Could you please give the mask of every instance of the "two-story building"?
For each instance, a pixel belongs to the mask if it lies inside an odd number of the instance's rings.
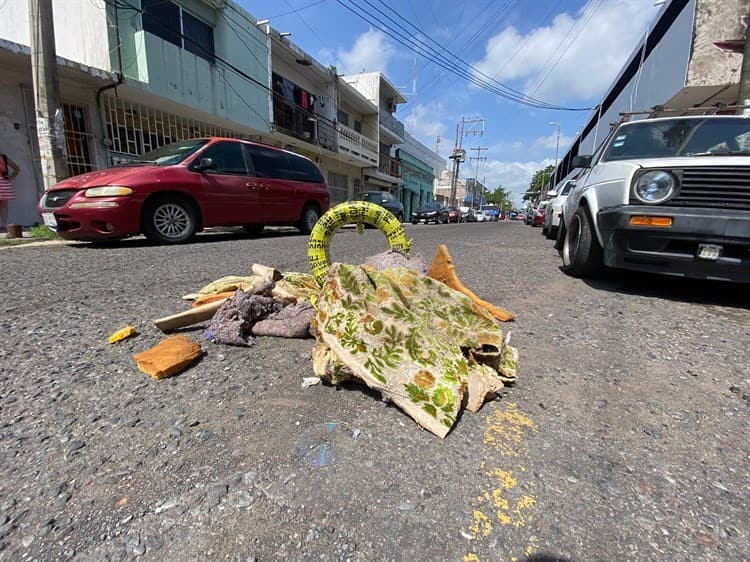
[[[386,190],[396,194],[417,188],[402,189],[402,164],[396,156],[396,145],[415,158],[409,166],[435,168],[431,161],[420,156],[422,148],[406,148],[409,141],[403,125],[395,116],[397,106],[406,101],[386,77],[378,72],[339,77],[333,67],[325,67],[264,21],[260,22],[229,0],[52,0],[68,172],[72,175],[120,163],[171,142],[201,136],[243,137],[293,150],[316,161],[329,182],[333,203],[344,201],[362,190]],[[21,165],[22,172],[14,181],[18,198],[10,206],[10,221],[27,225],[37,222],[36,204],[43,191],[32,87],[28,3],[17,1],[6,3],[0,29],[0,150]],[[428,199],[424,180],[417,196],[404,199],[407,207]],[[87,22],[85,33],[69,33],[83,22]]]
[[[350,85],[359,92],[375,106],[378,112],[377,121],[378,162],[376,166],[366,167],[363,171],[364,191],[377,190],[388,191],[394,194],[398,192],[401,175],[401,167],[395,153],[395,146],[403,143],[405,139],[404,124],[394,116],[398,105],[406,102],[405,98],[400,94],[395,86],[380,72],[370,72],[351,75],[344,75],[339,78]]]
[[[108,166],[177,140],[198,136],[258,136],[270,132],[270,81],[267,36],[252,17],[228,0],[119,0],[115,3],[102,0],[53,0],[53,6],[59,82],[64,121],[67,170],[70,175]],[[31,73],[28,2],[6,2],[0,22],[0,98],[0,149],[21,166],[21,174],[13,181],[17,196],[10,206],[10,221],[27,225],[39,221],[35,206],[43,189],[34,110]],[[70,32],[81,28],[85,21],[85,32]]]
[[[397,147],[397,157],[400,162],[402,173],[399,193],[404,209],[404,216],[408,217],[418,207],[435,199],[435,191],[436,179],[446,167],[445,160],[437,153],[426,146],[409,133],[405,132],[405,142]]]

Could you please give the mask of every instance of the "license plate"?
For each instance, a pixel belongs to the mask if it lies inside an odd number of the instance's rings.
[[[718,259],[721,253],[722,246],[717,245],[703,244],[698,245],[697,258],[705,260],[714,261]]]
[[[46,226],[52,230],[57,229],[57,222],[55,218],[53,213],[42,213],[43,222]]]

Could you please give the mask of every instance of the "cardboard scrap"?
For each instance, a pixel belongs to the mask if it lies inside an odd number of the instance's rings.
[[[201,346],[183,335],[176,335],[167,338],[148,350],[132,355],[139,369],[155,379],[162,379],[176,374],[182,371],[202,356]]]
[[[109,336],[108,341],[111,345],[132,336],[136,334],[136,328],[133,326],[128,326],[115,332]]]
[[[222,301],[232,297],[236,294],[236,290],[232,290],[214,294],[208,294],[202,295],[195,299],[190,307],[195,308],[207,304],[219,301]]]
[[[489,312],[497,319],[501,321],[511,321],[515,319],[515,314],[511,312],[495,306],[488,302],[483,300],[470,290],[464,286],[456,274],[452,259],[445,245],[440,245],[429,269],[427,275],[432,278],[443,283],[449,287],[462,293],[468,297],[477,305],[483,308]]]

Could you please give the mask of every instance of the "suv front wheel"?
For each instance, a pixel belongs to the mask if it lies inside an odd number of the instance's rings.
[[[566,273],[575,277],[585,277],[594,275],[600,271],[603,265],[603,255],[592,225],[592,220],[587,209],[579,207],[571,219],[565,230],[561,253],[563,261],[562,269]]]

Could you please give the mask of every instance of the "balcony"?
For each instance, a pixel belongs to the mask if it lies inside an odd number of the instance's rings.
[[[358,163],[364,163],[368,165],[377,165],[378,161],[378,143],[366,137],[354,130],[340,123],[337,125],[339,152],[343,155],[350,155],[357,159]]]
[[[305,109],[292,102],[288,101],[278,94],[273,93],[273,126],[278,132],[293,137],[334,152],[338,152],[338,136],[335,123],[326,118]]]
[[[398,144],[403,143],[405,130],[404,129],[404,124],[398,120],[391,114],[381,111],[379,118],[380,126],[386,129],[395,139],[394,144]]]
[[[380,173],[393,178],[401,178],[401,163],[396,159],[381,153],[379,156],[378,170]]]

